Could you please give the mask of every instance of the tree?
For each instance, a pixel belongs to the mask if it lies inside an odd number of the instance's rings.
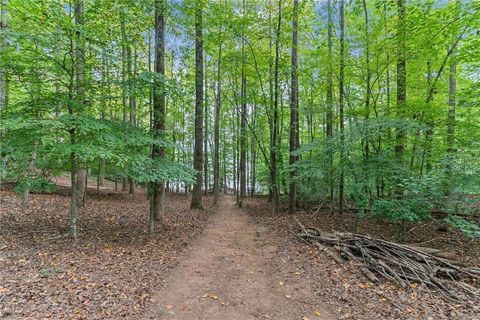
[[[326,141],[327,145],[326,149],[327,157],[327,181],[329,189],[329,199],[333,204],[334,195],[333,172],[333,151],[331,146],[333,137],[333,68],[332,63],[333,55],[332,57],[333,43],[332,45],[333,29],[332,6],[332,1],[328,0],[327,7],[328,20],[327,21],[327,44],[328,48],[327,73],[327,81],[326,104]]]
[[[163,0],[155,0],[155,72],[157,75],[153,92],[153,136],[156,138],[165,138],[165,119],[166,115],[165,100],[165,19],[164,15],[165,9],[165,4]],[[150,217],[149,222],[151,232],[154,230],[155,220],[164,222],[161,213],[163,197],[165,188],[164,181],[154,181],[151,185]],[[155,144],[152,147],[152,159],[161,159],[165,158],[165,147]]]
[[[8,9],[7,11],[8,5],[8,0],[1,0],[0,5],[1,6],[0,11],[0,52],[6,51],[7,43],[7,36],[6,36],[8,24],[7,19]],[[8,77],[6,64],[5,60],[0,63],[0,112],[2,109],[6,109],[8,102]]]
[[[275,42],[274,69],[273,70],[274,75],[273,80],[273,118],[271,127],[270,156],[270,181],[271,185],[270,187],[274,205],[274,212],[278,213],[280,205],[279,201],[278,168],[277,166],[278,160],[279,132],[279,70],[280,48],[280,39],[282,20],[282,0],[278,0],[278,12]]]
[[[196,180],[193,188],[191,204],[191,209],[203,209],[202,200],[202,180],[203,142],[203,91],[203,47],[202,24],[203,8],[202,1],[196,1],[195,4],[195,124],[194,147],[194,170],[196,170]]]
[[[400,120],[405,116],[406,98],[407,79],[406,60],[406,21],[405,23],[406,15],[406,6],[404,0],[397,0],[397,15],[398,17],[397,28],[397,100],[396,104],[397,112],[397,116]],[[395,154],[398,164],[402,165],[404,156],[405,142],[405,135],[403,127],[397,127],[395,146]],[[404,191],[397,183],[396,192],[397,196],[402,196]]]
[[[220,134],[221,96],[221,72],[222,54],[222,50],[223,38],[220,42],[218,50],[218,54],[216,84],[217,82],[216,91],[215,109],[214,128],[214,184],[213,188],[214,198],[214,204],[218,203],[219,194],[220,174]]]
[[[243,0],[242,12],[242,31],[241,35],[242,39],[242,52],[241,81],[241,94],[240,92],[241,107],[240,118],[241,116],[240,127],[240,172],[240,185],[238,206],[241,207],[243,206],[243,200],[246,195],[246,186],[247,174],[246,165],[247,161],[246,157],[247,147],[247,116],[246,85],[247,83],[246,78],[246,74],[245,37],[245,27],[246,5],[245,0]]]
[[[339,189],[339,197],[338,210],[340,214],[343,213],[344,200],[344,189],[345,175],[343,165],[344,167],[344,149],[345,139],[344,116],[344,111],[345,105],[344,101],[345,95],[344,87],[345,67],[345,30],[344,7],[344,0],[339,0],[339,15],[340,37],[340,48],[339,52],[340,56],[339,71],[339,116],[340,138],[341,143],[340,150],[340,166]]]
[[[297,72],[298,64],[298,56],[297,52],[298,42],[298,0],[294,0],[293,7],[293,21],[292,42],[291,65],[291,86],[290,109],[291,109],[290,116],[290,150],[289,163],[291,167],[290,172],[289,199],[289,212],[294,214],[296,205],[296,183],[295,181],[296,169],[294,168],[297,158],[296,152],[298,147],[298,130],[299,126],[298,121],[298,76]]]

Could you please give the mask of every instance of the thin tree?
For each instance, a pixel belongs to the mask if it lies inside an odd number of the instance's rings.
[[[340,55],[339,72],[339,119],[340,139],[341,143],[340,152],[340,165],[339,188],[339,206],[338,210],[340,214],[343,213],[344,199],[344,185],[345,175],[343,165],[344,167],[344,145],[345,141],[344,130],[344,99],[345,95],[344,88],[345,59],[345,33],[344,4],[344,0],[339,0],[339,15],[340,37],[340,47],[339,51]]]
[[[272,197],[274,202],[274,212],[278,213],[280,204],[279,201],[278,178],[277,166],[278,158],[279,123],[279,69],[280,47],[280,40],[282,16],[282,0],[278,0],[278,16],[275,40],[275,53],[273,71],[274,75],[273,88],[273,116],[271,132],[270,162],[271,162],[270,170],[271,188]]]
[[[398,119],[402,119],[405,115],[406,93],[406,83],[407,79],[406,68],[406,9],[405,0],[397,0],[397,14],[398,16],[397,27],[397,101],[396,109]],[[405,134],[402,127],[396,127],[395,148],[395,156],[400,166],[403,162],[405,145]],[[398,197],[403,196],[403,189],[398,183],[395,192]]]
[[[74,22],[77,27],[76,31],[75,58],[75,63],[74,70],[70,71],[69,99],[68,108],[69,114],[71,115],[75,113],[75,109],[79,107],[83,102],[84,87],[83,86],[84,64],[84,48],[82,39],[83,35],[82,29],[84,28],[84,0],[76,0],[74,4]],[[71,197],[70,210],[69,233],[71,237],[76,238],[77,234],[78,203],[79,201],[77,179],[78,161],[76,152],[73,150],[70,155],[71,169]],[[73,147],[76,143],[76,135],[75,128],[70,128],[70,142]],[[74,73],[76,78],[75,91],[76,89],[75,100],[75,104],[73,101],[73,81]]]
[[[126,18],[125,9],[122,7],[120,10],[120,20],[121,42],[121,62],[122,92],[122,106],[123,120],[125,124],[129,123],[127,108],[128,95],[127,94],[128,89],[127,85],[128,81],[127,63],[127,45],[126,24],[125,20]],[[122,175],[122,191],[127,191],[128,179],[126,175]]]
[[[293,7],[293,22],[292,41],[291,64],[291,94],[290,109],[291,109],[290,116],[290,148],[289,163],[291,167],[290,170],[289,199],[289,212],[294,214],[296,205],[296,181],[295,183],[296,170],[294,167],[297,160],[297,156],[295,153],[298,147],[298,129],[299,125],[298,108],[298,75],[297,71],[298,67],[298,55],[297,51],[298,43],[298,0],[294,0]]]
[[[241,116],[240,127],[240,164],[239,162],[240,170],[239,172],[240,176],[240,185],[238,206],[241,207],[243,206],[243,200],[246,195],[246,182],[247,172],[246,168],[247,136],[246,134],[247,118],[246,85],[246,74],[245,70],[246,66],[245,47],[245,25],[246,5],[245,0],[243,0],[242,27],[242,45],[241,52],[242,56],[241,77],[241,111],[240,118]]]
[[[195,4],[195,126],[194,149],[194,153],[193,166],[196,171],[196,180],[193,188],[191,204],[191,209],[203,209],[202,200],[202,182],[203,140],[203,58],[203,47],[202,24],[202,16],[203,14],[202,1],[196,1]]]
[[[370,66],[370,60],[369,25],[369,19],[367,6],[366,1],[367,0],[363,0],[364,17],[365,29],[365,52],[366,74],[366,85],[365,108],[365,132],[364,151],[364,155],[365,159],[369,158],[369,127],[368,121],[370,116],[370,112],[371,88],[371,82],[372,74]]]
[[[451,48],[453,48],[450,59],[449,78],[449,86],[448,103],[449,107],[447,115],[447,135],[446,139],[447,149],[447,154],[448,156],[446,170],[446,178],[447,184],[445,189],[445,193],[450,193],[451,185],[453,177],[453,171],[452,166],[456,151],[455,144],[456,111],[456,77],[457,61],[456,56],[455,43],[453,43]],[[456,0],[456,4],[459,8],[460,2]]]
[[[327,181],[329,188],[329,192],[330,202],[333,203],[334,194],[333,179],[333,153],[331,144],[333,136],[333,72],[332,61],[333,57],[332,52],[333,23],[332,12],[332,1],[328,0],[327,7],[328,15],[327,24],[327,35],[328,57],[327,86],[326,102],[327,106],[326,115],[326,130],[327,152]]]
[[[0,11],[0,52],[4,51],[7,45],[7,37],[6,35],[8,23],[7,20],[7,14],[8,0],[0,0],[0,6],[1,4]],[[6,109],[8,104],[8,78],[7,69],[4,60],[0,65],[0,110]]]
[[[220,172],[220,164],[219,153],[220,145],[219,141],[220,137],[220,127],[221,93],[221,70],[222,54],[222,50],[223,38],[219,45],[218,53],[217,70],[216,80],[217,84],[216,93],[215,109],[214,128],[214,191],[214,204],[218,203],[219,194]]]
[[[164,138],[165,132],[165,119],[166,115],[165,100],[165,86],[164,82],[165,70],[165,5],[164,0],[155,0],[155,72],[160,80],[156,81],[153,91],[153,122],[152,126],[153,130],[153,136],[158,139]],[[149,230],[152,232],[155,225],[155,220],[163,222],[163,218],[161,214],[162,204],[164,192],[164,181],[155,181],[152,185],[152,196],[150,202]],[[152,159],[163,159],[165,156],[165,148],[156,144],[152,146]]]
[[[203,146],[203,169],[204,195],[208,194],[209,185],[208,164],[208,135],[209,129],[208,125],[209,121],[208,108],[208,68],[207,61],[205,58],[204,63],[204,70],[205,68],[204,77],[204,83],[205,81],[204,88],[204,123]]]

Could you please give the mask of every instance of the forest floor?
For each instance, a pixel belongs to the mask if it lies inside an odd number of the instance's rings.
[[[270,234],[265,240],[265,246],[276,246],[276,255],[272,263],[276,266],[276,277],[297,281],[301,277],[304,289],[314,293],[311,299],[313,303],[320,301],[339,319],[365,320],[376,319],[452,319],[467,320],[480,319],[480,301],[464,301],[456,303],[429,292],[425,288],[413,282],[409,289],[402,289],[389,282],[384,281],[376,285],[367,280],[356,263],[338,264],[317,249],[299,240],[295,235],[300,229],[297,219],[303,225],[308,227],[312,226],[328,232],[338,231],[343,232],[352,232],[355,226],[359,234],[365,234],[392,241],[394,237],[392,225],[384,221],[373,222],[368,220],[360,220],[356,222],[353,214],[333,215],[329,211],[307,212],[300,210],[294,215],[285,214],[279,215],[272,214],[271,204],[267,203],[265,199],[254,199],[248,198],[245,207],[254,223],[267,226],[266,232]],[[480,241],[468,239],[455,229],[437,230],[441,223],[430,221],[417,226],[405,236],[408,244],[422,245],[444,250],[450,254],[450,258],[471,266],[480,266]]]
[[[236,319],[293,319],[306,320],[325,319],[480,319],[479,303],[454,304],[438,297],[433,297],[419,287],[413,286],[409,290],[400,289],[391,283],[371,284],[353,264],[337,265],[330,258],[295,238],[298,227],[294,217],[306,225],[312,225],[328,230],[348,230],[352,227],[347,214],[339,218],[324,212],[314,214],[303,212],[293,215],[272,215],[270,204],[263,198],[246,199],[244,208],[236,208],[234,196],[223,195],[214,211],[209,197],[204,198],[205,211],[190,210],[188,196],[168,194],[165,202],[166,226],[150,236],[146,233],[148,205],[145,193],[139,189],[134,195],[114,191],[111,183],[97,193],[92,185],[85,209],[80,210],[79,238],[75,243],[66,237],[69,200],[66,194],[69,179],[59,178],[60,192],[53,194],[33,194],[29,209],[22,209],[18,197],[10,190],[0,190],[0,318],[11,319]],[[434,226],[426,224],[408,236],[408,241],[417,243],[430,239],[428,246],[445,248],[455,253],[457,259],[473,265],[479,265],[480,243],[466,239],[453,231],[436,235]],[[358,231],[391,240],[392,234],[388,225],[359,221]]]
[[[245,211],[235,206],[235,198],[231,196],[222,196],[214,217],[192,250],[187,253],[181,258],[179,266],[165,287],[154,295],[155,302],[144,319],[180,319],[184,320],[197,319],[213,320],[238,319],[335,319],[321,302],[312,300],[314,294],[305,283],[297,269],[292,269],[292,274],[279,276],[278,271],[272,263],[277,257],[277,245],[268,241],[269,235],[265,226],[253,223]]]
[[[94,187],[90,188],[85,208],[79,210],[78,239],[75,243],[66,236],[69,216],[69,198],[66,194],[67,190],[62,187],[56,194],[31,194],[29,209],[23,209],[18,198],[12,190],[0,190],[0,319],[114,319],[131,318],[142,313],[151,302],[151,294],[174,269],[182,252],[192,245],[212,215],[212,210],[201,211],[190,210],[188,198],[184,195],[167,194],[164,208],[166,225],[149,237],[147,231],[148,201],[144,192],[138,189],[134,195],[114,191],[112,183],[98,194]],[[211,208],[211,197],[204,197],[204,207]],[[61,177],[59,185],[66,181]]]

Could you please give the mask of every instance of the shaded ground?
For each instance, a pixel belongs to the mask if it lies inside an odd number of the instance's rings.
[[[144,194],[131,195],[111,192],[99,195],[90,194],[86,207],[79,212],[79,240],[75,243],[66,237],[68,219],[69,197],[58,195],[32,194],[30,208],[24,211],[19,205],[19,200],[12,191],[1,190],[0,198],[0,318],[13,319],[80,319],[129,318],[144,311],[145,306],[149,304],[152,292],[176,264],[179,253],[189,246],[207,222],[209,216],[205,212],[188,210],[189,202],[186,196],[167,195],[165,210],[168,227],[149,237],[146,232],[147,226],[148,202]],[[208,197],[205,203],[206,208],[210,205]]]
[[[338,265],[295,237],[298,227],[292,215],[271,215],[271,206],[263,199],[246,199],[246,209],[235,208],[233,196],[224,196],[216,210],[196,211],[189,210],[189,198],[182,195],[167,195],[165,210],[167,226],[150,237],[146,234],[148,202],[143,191],[133,195],[113,191],[110,184],[98,194],[91,189],[86,208],[80,211],[79,229],[80,237],[76,243],[65,237],[68,220],[69,197],[57,194],[32,194],[30,209],[24,210],[19,205],[20,201],[11,190],[0,190],[0,318],[11,319],[236,319],[306,319],[480,319],[479,304],[466,303],[456,304],[428,295],[420,286],[403,291],[388,282],[373,286],[353,264]],[[473,264],[479,265],[480,243],[465,239],[453,230],[438,234],[435,227],[427,224],[417,228],[406,240],[413,242],[428,242],[429,246],[448,249],[456,254],[458,259]],[[321,212],[315,215],[299,213],[295,215],[304,225],[313,225],[328,230],[351,230],[352,222],[347,214],[340,219]],[[389,225],[360,221],[357,226],[359,232],[391,239],[392,231]],[[68,191],[68,178],[57,182],[63,186],[62,193]],[[211,207],[211,199],[206,196],[204,206]]]
[[[270,262],[276,267],[278,277],[290,277],[293,270],[300,270],[303,283],[313,294],[310,301],[320,301],[339,316],[338,319],[453,319],[480,319],[480,305],[478,301],[464,301],[464,303],[456,304],[438,297],[433,297],[420,286],[414,285],[408,290],[399,289],[391,283],[384,282],[377,286],[369,282],[355,265],[348,263],[342,266],[338,265],[331,259],[315,249],[297,239],[294,234],[300,229],[293,215],[272,215],[270,205],[263,199],[248,199],[245,206],[255,222],[269,227],[266,232],[271,234],[267,239],[266,245],[277,245],[276,258]],[[456,259],[478,266],[480,261],[479,241],[471,241],[454,231],[443,232],[436,234],[436,228],[429,223],[417,228],[414,234],[410,235],[409,240],[413,242],[423,242],[429,239],[436,239],[429,242],[429,246],[448,249],[457,254]],[[339,219],[325,212],[315,214],[299,213],[294,216],[306,226],[315,226],[325,230],[351,231],[352,225],[347,215]],[[391,227],[387,224],[376,224],[366,221],[359,221],[357,231],[387,239],[391,239],[393,235]]]
[[[143,319],[207,319],[211,320],[234,319],[335,319],[318,300],[315,304],[311,299],[313,293],[302,281],[300,270],[296,271],[279,278],[271,262],[277,259],[277,248],[274,243],[269,245],[267,240],[268,236],[263,226],[254,224],[244,211],[235,207],[234,197],[224,196],[216,210],[215,216],[192,250],[186,253],[166,286],[154,295],[155,303]]]

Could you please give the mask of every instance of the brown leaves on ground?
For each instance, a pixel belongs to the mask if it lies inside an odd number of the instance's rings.
[[[58,195],[32,194],[30,208],[22,209],[19,200],[12,191],[1,190],[0,198],[0,316],[27,319],[96,319],[129,317],[141,313],[151,298],[152,292],[160,285],[168,270],[175,266],[178,253],[185,248],[202,229],[208,218],[204,211],[190,211],[188,198],[182,195],[167,195],[165,202],[166,226],[158,229],[151,237],[147,233],[148,200],[144,194],[131,195],[119,193],[89,195],[86,207],[79,212],[79,239],[75,242],[66,237],[69,212],[69,197]],[[206,198],[206,207],[210,206],[210,199]]]
[[[307,213],[272,215],[271,205],[264,198],[246,199],[245,207],[256,223],[268,226],[266,239],[278,247],[277,256],[271,261],[279,284],[289,284],[296,290],[307,288],[316,293],[303,302],[309,305],[315,305],[320,302],[329,305],[331,310],[338,315],[340,319],[476,319],[480,313],[480,307],[467,302],[458,304],[454,304],[437,296],[432,296],[421,286],[415,283],[410,290],[399,289],[393,283],[385,282],[376,285],[367,280],[358,267],[350,263],[339,265],[326,255],[315,248],[300,241],[295,235],[298,231],[298,225],[294,218],[295,217],[305,225],[318,227],[326,231],[351,231],[352,223],[352,216],[345,214],[341,216],[320,212],[315,215]],[[428,245],[435,248],[446,249],[456,253],[459,260],[478,265],[480,261],[480,243],[470,241],[457,232],[451,230],[446,233],[436,234],[436,229],[427,224],[418,227],[407,239],[411,242],[421,242],[433,239]],[[357,232],[392,240],[392,227],[387,223],[375,223],[367,221],[358,221]]]

